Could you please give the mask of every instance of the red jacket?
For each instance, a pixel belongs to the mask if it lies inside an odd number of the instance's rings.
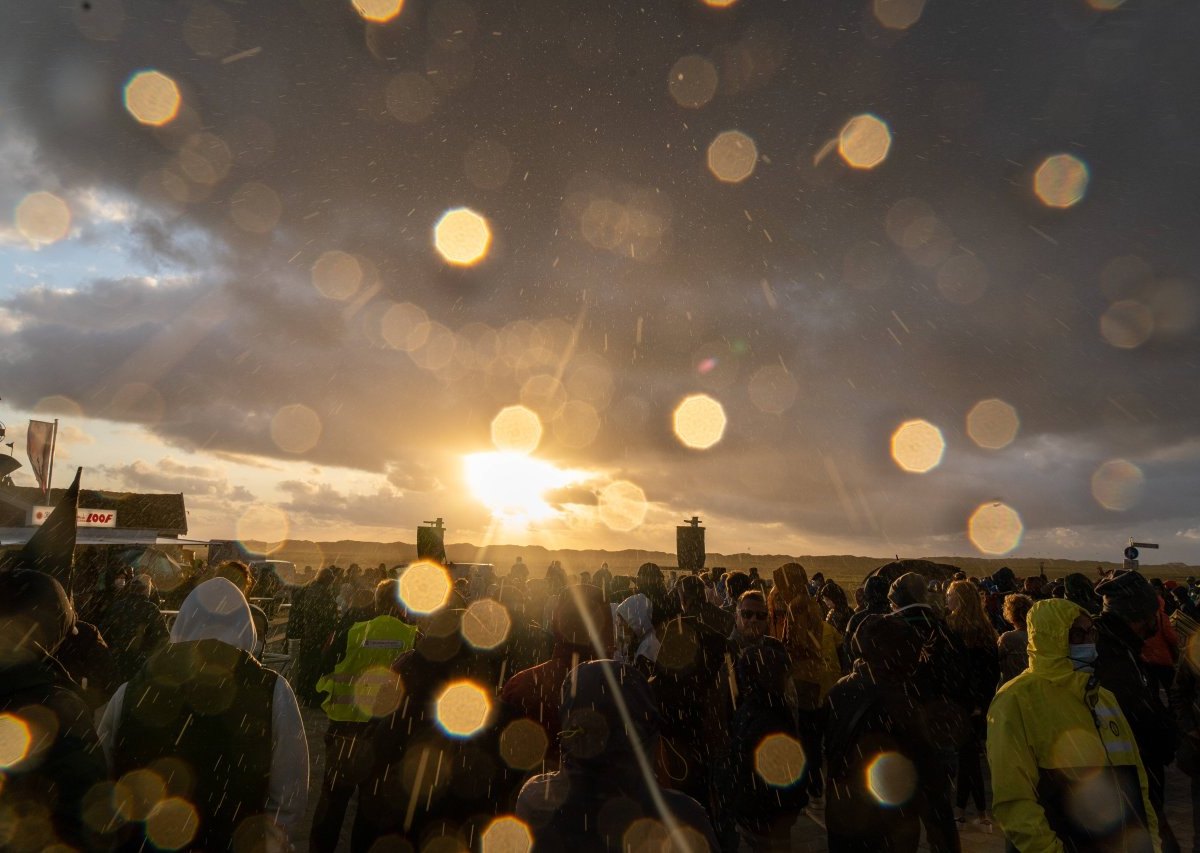
[[[1165,612],[1165,605],[1163,598],[1159,596],[1157,613],[1158,629],[1155,635],[1144,642],[1142,649],[1142,659],[1150,664],[1169,667],[1173,667],[1178,659],[1179,651],[1179,639],[1175,630]]]

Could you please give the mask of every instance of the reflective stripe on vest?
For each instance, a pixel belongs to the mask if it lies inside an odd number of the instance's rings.
[[[366,722],[372,719],[372,709],[380,714],[394,710],[388,696],[380,695],[392,691],[398,697],[400,692],[388,690],[392,684],[398,685],[398,676],[391,673],[390,666],[401,653],[414,645],[417,629],[391,616],[381,616],[369,621],[355,623],[349,631],[345,656],[332,673],[321,677],[316,690],[330,694],[322,706],[331,720],[350,722]]]

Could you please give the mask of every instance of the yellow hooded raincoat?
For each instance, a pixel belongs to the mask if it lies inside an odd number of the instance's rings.
[[[1002,687],[989,708],[987,746],[994,796],[993,813],[1009,841],[1022,853],[1054,853],[1058,851],[1151,853],[1159,851],[1157,824],[1148,800],[1146,776],[1130,729],[1112,693],[1098,686],[1089,672],[1076,671],[1068,657],[1069,627],[1084,610],[1067,600],[1052,599],[1036,603],[1028,615],[1029,668]]]

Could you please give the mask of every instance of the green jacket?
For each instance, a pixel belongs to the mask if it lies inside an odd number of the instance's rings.
[[[994,816],[1010,842],[1022,853],[1160,850],[1157,825],[1148,797],[1146,776],[1129,726],[1113,694],[1095,684],[1094,675],[1074,669],[1067,653],[1070,624],[1085,611],[1067,600],[1052,599],[1036,603],[1028,615],[1029,667],[999,690],[989,709],[987,746],[992,775]]]

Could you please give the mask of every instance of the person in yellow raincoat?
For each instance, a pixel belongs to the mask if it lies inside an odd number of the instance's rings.
[[[1022,853],[1054,853],[1058,851],[1159,853],[1157,824],[1148,797],[1147,779],[1128,724],[1114,696],[1097,684],[1094,674],[1096,632],[1090,616],[1076,604],[1060,599],[1038,601],[1028,613],[1029,667],[999,690],[989,709],[987,747],[992,776],[994,816],[1010,843]]]

